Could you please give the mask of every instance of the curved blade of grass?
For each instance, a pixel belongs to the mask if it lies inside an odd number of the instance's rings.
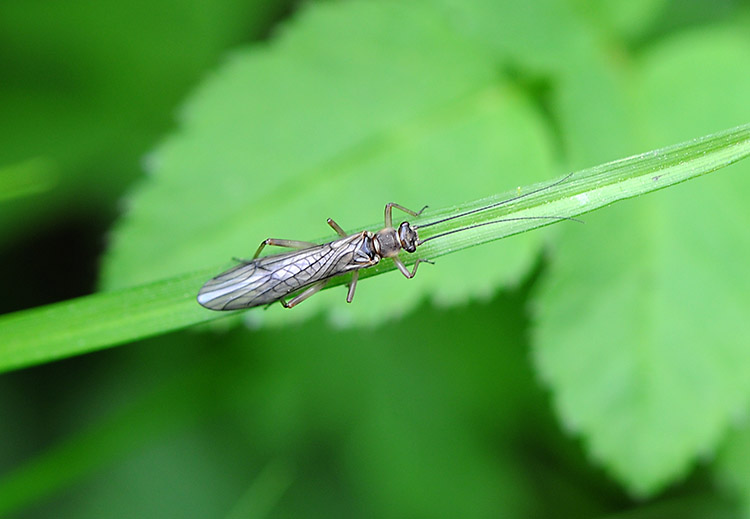
[[[174,278],[140,286],[116,291],[99,293],[41,307],[17,312],[0,316],[0,372],[43,363],[149,337],[214,319],[218,316],[207,314],[195,301],[195,294],[204,281],[215,272],[203,270]]]
[[[520,188],[515,192],[432,212],[413,222],[419,225],[527,193],[534,193],[492,209],[432,226],[420,238],[426,238],[476,224],[487,224],[430,241],[420,248],[419,257],[433,258],[554,223],[554,219],[523,219],[530,217],[574,217],[621,200],[657,190],[711,172],[750,156],[750,124],[715,134],[570,174],[561,183],[548,182],[549,189],[538,191],[543,185]],[[219,318],[228,315],[202,309],[195,301],[195,295],[202,282],[219,272],[218,268],[127,289],[97,294],[36,309],[0,316],[0,372],[88,352]],[[361,277],[368,277],[395,269],[392,262],[384,261],[377,266],[362,273]],[[332,280],[328,288],[347,282],[346,276]],[[496,224],[488,224],[500,219],[511,220]],[[402,258],[413,262],[418,255]],[[377,229],[380,223],[368,228]]]
[[[535,185],[436,212],[426,211],[426,215],[411,222],[421,225],[452,215],[456,215],[512,198],[516,200],[492,209],[429,227],[429,232],[419,231],[420,238],[424,239],[477,224],[481,226],[436,239],[420,247],[417,254],[401,256],[405,263],[413,263],[417,257],[434,258],[450,253],[552,224],[561,221],[547,217],[570,218],[579,216],[618,201],[661,189],[716,170],[739,161],[750,154],[750,123],[707,136],[572,173],[555,181]],[[374,268],[362,273],[360,278],[395,269],[389,261],[385,261]],[[328,287],[346,283],[345,277],[329,283]],[[489,223],[497,220],[507,220],[494,225]],[[530,195],[518,198],[526,192]]]

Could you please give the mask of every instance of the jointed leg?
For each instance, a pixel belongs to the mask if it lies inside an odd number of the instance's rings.
[[[254,260],[259,256],[261,252],[267,245],[285,247],[295,249],[302,249],[316,246],[317,244],[310,242],[295,240],[278,239],[268,238],[262,242],[253,257]],[[328,223],[340,236],[345,237],[348,235],[343,230],[336,222],[329,218]]]
[[[295,249],[302,249],[312,247],[317,245],[317,244],[310,242],[294,240],[277,239],[269,238],[261,242],[261,243],[253,257],[253,260],[257,258],[266,245],[284,247]]]
[[[385,207],[385,227],[388,228],[392,227],[392,209],[396,208],[412,216],[416,217],[420,215],[428,206],[424,206],[419,212],[415,212],[405,207],[395,203],[388,203]]]
[[[359,275],[359,271],[355,270],[352,276],[352,279],[348,286],[349,288],[346,299],[347,303],[351,303],[353,299],[355,290]]]
[[[426,263],[435,264],[432,261],[424,259],[417,259],[411,272],[409,272],[407,268],[401,260],[397,257],[393,257],[392,259],[399,270],[404,276],[410,279],[414,277],[416,273],[418,265],[423,262]]]
[[[295,306],[316,293],[322,289],[326,284],[328,280],[322,280],[312,285],[301,293],[293,298],[288,302],[283,299],[280,300],[280,303],[286,308],[291,308]]]
[[[348,236],[346,232],[332,219],[328,217],[327,222],[341,237],[345,237]]]

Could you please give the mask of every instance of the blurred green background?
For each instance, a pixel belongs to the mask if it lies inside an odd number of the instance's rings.
[[[741,163],[719,173],[590,214],[583,226],[559,225],[441,258],[409,282],[394,272],[360,283],[353,305],[346,305],[344,288],[328,289],[293,310],[258,309],[206,326],[0,376],[0,517],[750,517],[750,298],[749,165]],[[308,240],[324,236],[329,215],[347,229],[379,222],[385,202],[444,207],[750,122],[750,1],[538,0],[523,2],[443,0],[322,2],[223,0],[213,2],[5,1],[0,4],[0,261],[3,274],[2,314],[109,289],[126,287],[215,266],[217,274],[232,256],[248,256],[266,236]]]

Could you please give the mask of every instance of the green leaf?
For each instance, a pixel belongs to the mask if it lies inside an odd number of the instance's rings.
[[[613,45],[619,42],[601,41],[601,23],[592,25],[589,19],[599,11],[604,18],[617,17],[617,12],[594,4],[586,7],[588,24],[570,2],[555,0],[536,0],[532,2],[511,2],[500,4],[494,0],[435,0],[449,8],[456,30],[470,38],[478,41],[496,56],[498,63],[509,69],[513,78],[524,86],[525,91],[534,96],[538,105],[548,109],[552,128],[557,129],[566,169],[575,169],[605,162],[631,154],[636,150],[655,147],[649,142],[640,148],[633,146],[631,92],[628,88],[629,72],[626,61],[615,58],[625,51]],[[639,2],[628,2],[626,10],[637,9],[642,16],[638,18],[642,29],[649,8]],[[694,135],[706,133],[698,131]]]
[[[331,233],[325,218],[332,217],[348,232],[369,221],[381,227],[383,206],[390,201],[417,208],[427,204],[438,208],[544,178],[554,169],[551,140],[539,114],[498,72],[497,60],[455,29],[446,14],[426,4],[394,2],[353,2],[310,5],[267,47],[238,52],[186,105],[180,130],[153,154],[152,173],[128,201],[129,211],[113,231],[113,244],[104,263],[104,287],[119,288],[155,280],[214,264],[217,274],[234,257],[250,257],[261,240],[271,237],[307,240]],[[511,247],[498,247],[420,270],[419,280],[407,286],[397,273],[359,287],[355,305],[342,305],[343,289],[313,298],[291,314],[275,308],[248,316],[253,320],[288,324],[324,310],[337,323],[360,322],[372,325],[388,317],[403,314],[428,295],[437,301],[453,303],[479,296],[488,297],[500,286],[518,279],[533,261],[542,237],[529,234]],[[465,271],[477,271],[490,262],[498,265],[484,276],[466,278]]]
[[[532,2],[509,2],[501,4],[494,0],[476,0],[472,2],[461,0],[426,0],[425,4],[434,4],[443,6],[453,22],[454,29],[461,34],[478,42],[492,52],[505,65],[518,66],[520,71],[544,75],[553,75],[566,68],[569,60],[574,58],[592,42],[593,32],[569,2],[557,0],[536,0]]]
[[[742,517],[750,518],[750,431],[745,420],[741,420],[738,428],[729,435],[717,457],[715,471],[717,482],[738,499],[742,506],[743,513]]]
[[[552,390],[558,414],[569,429],[582,437],[590,454],[635,495],[651,495],[685,474],[699,457],[717,447],[733,417],[750,405],[750,279],[747,268],[750,257],[750,236],[747,231],[747,200],[750,195],[750,170],[745,162],[723,177],[693,183],[650,198],[600,212],[584,226],[564,226],[542,289],[537,294],[535,358],[543,377]],[[698,129],[750,120],[747,96],[750,86],[750,50],[745,33],[723,29],[687,34],[645,52],[637,66],[636,102],[633,111],[641,122],[640,135],[649,142],[681,139]]]
[[[0,106],[4,107],[0,125],[0,167],[22,165],[29,169],[29,176],[19,188],[36,190],[37,197],[17,200],[0,210],[0,240],[28,235],[44,220],[57,221],[63,212],[85,211],[89,219],[93,208],[105,211],[107,221],[123,191],[139,175],[139,160],[170,124],[175,105],[228,47],[268,31],[268,19],[284,8],[288,1],[269,2],[265,0],[219,0],[182,9],[171,0],[136,0],[127,3],[74,0],[59,4],[0,3],[0,32],[3,36],[3,79],[0,83]]]
[[[663,12],[669,3],[667,0],[605,0],[589,6],[592,12],[588,15],[596,18],[595,24],[599,30],[605,30],[608,34],[622,38],[636,41],[654,31],[654,24],[659,22]],[[608,27],[609,31],[603,28]]]

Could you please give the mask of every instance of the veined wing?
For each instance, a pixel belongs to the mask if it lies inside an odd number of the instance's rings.
[[[249,262],[240,264],[205,283],[198,294],[197,300],[204,307],[215,310],[232,310],[252,307],[275,302],[311,284],[357,269],[376,264],[380,260],[370,251],[368,232],[362,232],[328,243],[300,250],[258,258]]]

